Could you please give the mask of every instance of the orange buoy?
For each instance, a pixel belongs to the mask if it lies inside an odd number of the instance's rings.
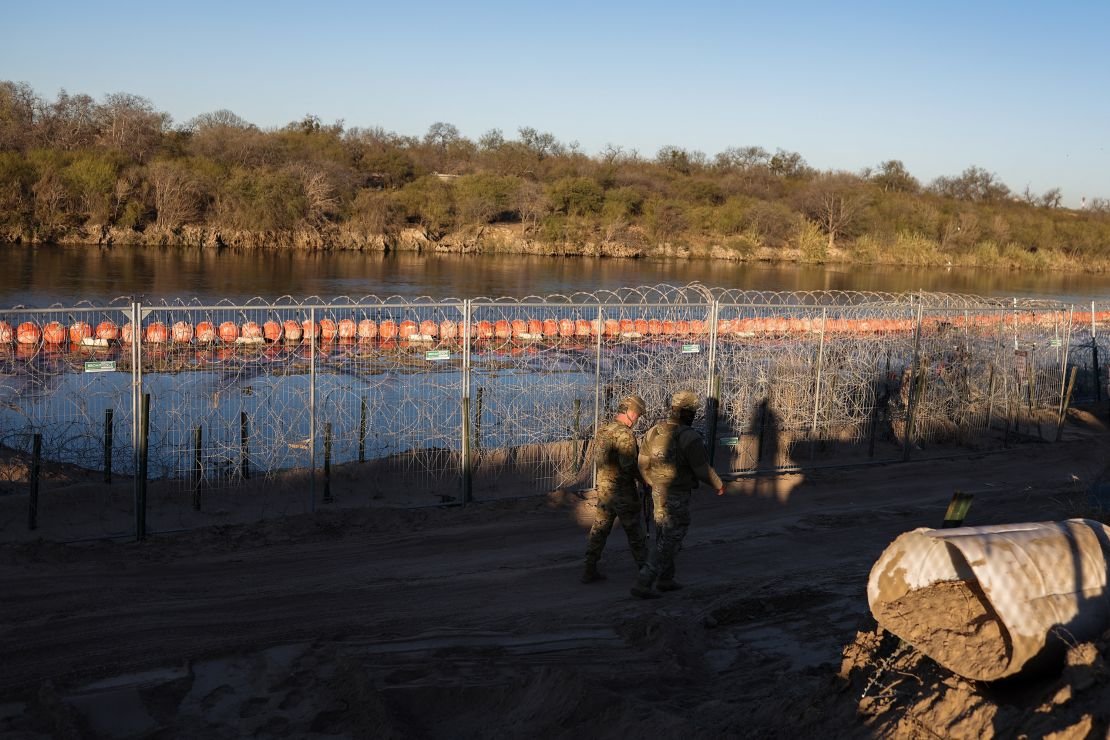
[[[458,329],[457,324],[453,321],[444,319],[446,320],[441,321],[439,327],[439,334],[442,339],[455,339],[458,335]]]
[[[71,343],[76,344],[81,344],[84,339],[92,337],[93,331],[91,326],[87,323],[83,321],[77,321],[69,327],[69,338]]]
[[[210,343],[216,340],[216,329],[212,322],[206,321],[201,321],[196,325],[195,334],[197,341],[201,343]]]
[[[560,336],[565,338],[574,336],[576,332],[576,325],[574,321],[567,318],[565,318],[558,321],[558,331]]]
[[[590,336],[591,323],[588,321],[583,319],[575,320],[575,336],[586,337]]]
[[[233,321],[223,321],[218,328],[218,335],[221,341],[225,343],[234,343],[239,335],[239,328]]]
[[[338,329],[335,321],[329,318],[324,318],[319,321],[320,336],[322,341],[329,342],[335,339],[338,333]]]
[[[263,335],[264,339],[270,342],[280,342],[283,337],[283,329],[281,324],[274,320],[268,320],[263,323]]]
[[[41,338],[41,332],[38,326],[32,322],[21,322],[16,330],[17,342],[20,344],[38,344]]]
[[[255,321],[246,321],[241,328],[241,336],[246,339],[256,340],[263,337],[263,333],[261,328]]]
[[[164,323],[157,321],[147,325],[145,332],[145,340],[150,343],[157,344],[161,344],[166,342],[168,337],[167,329]]]
[[[52,321],[43,326],[42,335],[44,342],[51,344],[60,344],[64,342],[66,338],[66,330],[60,322]]]
[[[0,321],[0,343],[6,344],[11,342],[13,338],[13,330],[10,324],[5,321]]]
[[[377,323],[369,318],[364,318],[359,324],[359,339],[372,339],[377,336]]]
[[[534,338],[540,337],[543,333],[543,322],[537,319],[530,319],[527,323],[527,332]]]
[[[301,324],[302,332],[301,337],[303,341],[314,341],[320,334],[319,324],[309,319],[305,319]]]
[[[511,337],[512,332],[510,323],[505,320],[497,320],[494,324],[494,333],[496,338],[501,339],[507,339]]]
[[[354,338],[357,334],[357,326],[355,321],[350,318],[343,318],[337,324],[337,330],[339,338],[344,339],[349,339]]]
[[[302,338],[303,332],[302,325],[298,322],[291,319],[287,319],[282,324],[284,339],[288,342],[299,342]]]
[[[439,325],[434,320],[425,320],[420,322],[418,333],[423,336],[434,338],[438,336],[439,330]]]
[[[478,322],[477,325],[476,337],[479,339],[488,339],[494,337],[494,327],[491,322],[483,320]]]
[[[669,320],[664,320],[662,323],[662,330],[664,335],[674,335],[676,332],[676,322]]]
[[[623,334],[634,333],[636,330],[634,320],[625,318],[627,319],[619,319],[619,331]]]
[[[519,337],[528,334],[528,324],[526,320],[522,319],[515,319],[510,322],[512,337]]]
[[[378,332],[382,342],[394,340],[397,335],[397,324],[392,320],[387,319],[379,323]]]
[[[689,330],[692,335],[703,335],[708,333],[708,328],[705,321],[698,319],[689,320]]]
[[[686,336],[691,334],[691,325],[689,321],[685,320],[680,320],[675,323],[675,335]]]
[[[192,341],[194,334],[193,326],[187,321],[182,320],[174,323],[171,329],[171,338],[174,343],[183,344],[187,344]]]
[[[376,338],[378,335],[378,327],[376,322],[370,319],[364,319],[358,322],[357,333],[359,338],[365,340]]]
[[[544,337],[556,337],[560,335],[559,322],[552,318],[544,319],[541,326],[542,333]]]
[[[96,326],[95,334],[97,338],[111,341],[119,339],[119,330],[115,323],[111,321],[106,320],[101,322]]]
[[[398,326],[398,335],[400,339],[407,340],[417,333],[418,326],[414,321],[406,319],[407,320],[402,320]]]
[[[612,338],[618,336],[621,330],[621,325],[619,321],[615,319],[608,319],[604,321],[603,330],[604,336]]]

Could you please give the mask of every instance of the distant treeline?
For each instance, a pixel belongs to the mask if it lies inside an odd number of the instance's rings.
[[[226,110],[203,114],[178,126],[143,97],[116,93],[99,100],[62,91],[50,102],[23,83],[0,82],[0,240],[28,242],[80,242],[272,247],[406,249],[640,256],[657,255],[749,259],[1104,270],[1110,263],[1110,201],[1095,198],[1081,210],[1061,208],[1061,190],[1015,193],[988,170],[975,166],[924,185],[894,159],[856,173],[815,171],[799,153],[751,146],[729,148],[712,156],[670,145],[649,157],[613,144],[593,157],[545,132],[522,127],[513,139],[494,129],[472,142],[449,123],[436,123],[421,137],[322,122],[312,114],[279,129],[263,130]]]

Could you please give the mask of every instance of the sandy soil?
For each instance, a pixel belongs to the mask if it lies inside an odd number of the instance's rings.
[[[869,568],[893,537],[917,526],[939,526],[954,490],[974,492],[968,524],[1047,520],[1090,514],[1087,492],[1110,460],[1110,437],[1090,416],[1075,414],[1061,444],[1026,442],[1006,453],[735,481],[724,498],[701,490],[677,571],[686,588],[649,602],[629,596],[634,571],[623,533],[615,529],[601,566],[609,580],[584,586],[578,582],[591,503],[571,493],[456,507],[323,509],[250,524],[212,526],[142,542],[96,541],[64,545],[39,540],[0,545],[0,737],[375,737],[379,738],[630,737],[978,736],[1083,729],[1106,732],[1110,679],[1099,644],[1074,647],[1064,674],[1001,690],[962,680],[875,628],[864,596]]]

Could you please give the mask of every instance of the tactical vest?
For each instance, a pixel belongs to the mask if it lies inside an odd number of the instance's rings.
[[[598,435],[598,445],[595,456],[595,462],[597,466],[597,488],[615,487],[630,488],[635,486],[635,469],[625,471],[620,466],[620,452],[617,447],[617,441],[628,435],[632,435],[631,431],[623,424],[614,421],[606,424],[602,427]]]
[[[648,472],[652,485],[662,488],[672,488],[678,490],[692,490],[699,484],[682,450],[685,445],[695,441],[700,444],[700,438],[695,440],[697,432],[687,426],[668,420],[653,427],[646,436],[642,448],[643,452],[650,460]]]

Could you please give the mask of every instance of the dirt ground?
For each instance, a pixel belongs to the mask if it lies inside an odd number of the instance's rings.
[[[1024,442],[1007,452],[903,464],[835,469],[731,483],[725,498],[700,490],[677,573],[686,588],[647,602],[629,596],[635,572],[623,533],[615,529],[601,565],[609,579],[586,586],[578,582],[592,502],[566,492],[462,507],[322,509],[261,522],[210,526],[137,543],[105,540],[66,544],[35,540],[0,544],[0,737],[312,738],[667,737],[920,737],[1104,735],[1110,715],[1110,639],[1074,647],[1062,672],[1001,686],[965,682],[874,626],[865,597],[868,572],[883,549],[900,533],[921,526],[939,526],[954,490],[975,493],[967,524],[1054,520],[1092,514],[1088,492],[1110,462],[1110,435],[1090,414],[1074,413],[1061,443]]]

